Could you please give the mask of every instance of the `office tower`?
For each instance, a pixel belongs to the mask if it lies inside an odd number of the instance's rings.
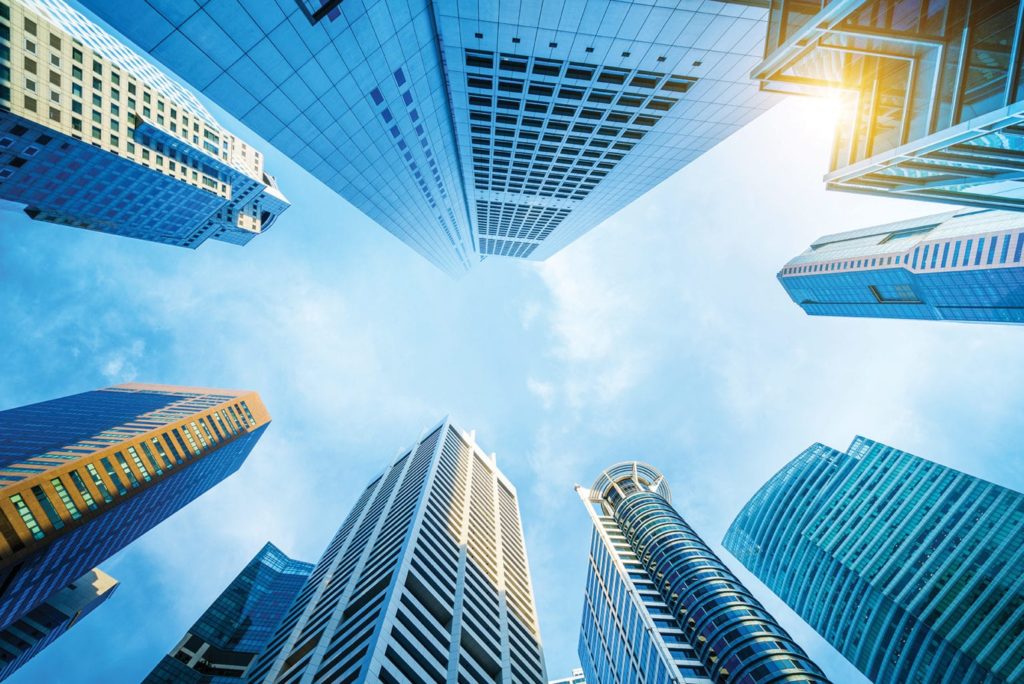
[[[0,681],[7,678],[112,595],[119,583],[97,567],[54,593],[50,598],[31,610],[15,622],[0,631]]]
[[[791,260],[777,275],[791,299],[812,315],[949,320],[1024,324],[1024,215],[1014,212],[974,210],[960,210],[826,236],[815,241],[807,251]]]
[[[61,0],[0,0],[0,199],[19,204],[34,219],[192,248],[210,238],[241,245],[268,229],[289,204],[264,169],[263,155],[221,127],[194,96]]]
[[[672,507],[669,486],[657,469],[640,462],[621,462],[602,472],[591,489],[576,486],[591,518],[593,528],[579,647],[579,653],[588,684],[627,682],[638,684],[813,682],[829,682],[819,669]]]
[[[0,412],[0,630],[9,625],[231,474],[241,465],[269,423],[269,415],[256,393],[130,383],[55,399]]]
[[[1024,511],[1024,495],[859,436],[845,453],[820,444],[812,445],[769,480],[744,507],[726,534],[724,546],[875,684],[990,684],[1022,681],[1024,677]]]
[[[765,90],[798,93],[839,93],[843,102],[827,181],[829,188],[996,209],[1024,210],[1024,164],[1020,156],[1024,115],[1024,83],[1022,67],[1024,12],[1021,0],[980,0],[971,3],[946,0],[854,0],[827,3],[802,0],[774,0],[770,5],[765,57],[752,73]]]
[[[469,681],[546,683],[540,639],[515,489],[497,467],[494,456],[488,456],[478,447],[472,434],[462,433],[445,420],[393,460],[361,493],[269,644],[252,667],[249,683],[334,682],[420,682]]]
[[[584,674],[582,668],[574,668],[569,677],[553,680],[548,684],[586,684]]]
[[[545,259],[644,193],[768,108],[775,96],[760,92],[748,74],[761,57],[767,13],[754,2],[703,4],[685,8],[628,0],[558,0],[542,3],[460,3],[453,0],[321,0],[224,2],[146,0],[126,13],[118,0],[86,0],[85,5],[438,267],[456,275],[487,256]]]
[[[313,569],[313,565],[291,559],[269,541],[218,597],[189,630],[168,655],[163,658],[145,680],[143,684],[211,684],[243,680],[256,656],[269,642],[281,618],[304,585]]]

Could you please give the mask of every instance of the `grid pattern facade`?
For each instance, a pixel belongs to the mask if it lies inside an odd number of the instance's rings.
[[[398,458],[369,484],[338,531],[270,643],[258,659],[249,678],[251,682],[382,682],[386,684],[437,682],[545,682],[543,659],[515,489],[472,440],[444,421]]]
[[[546,258],[643,194],[767,109],[775,100],[747,77],[762,53],[767,13],[763,8],[716,2],[682,4],[613,0],[563,0],[540,4],[434,2],[468,200],[478,210],[470,215],[479,253]]]
[[[800,305],[808,314],[1009,323],[1024,324],[1024,216],[1016,212],[962,210],[823,237],[779,271],[778,278],[794,302]]]
[[[244,3],[191,0],[145,0],[126,13],[116,0],[91,0],[85,4],[121,32],[439,268],[454,275],[466,271],[474,260],[464,195],[433,14],[427,0],[346,0],[343,10],[311,23],[315,2],[251,0]]]
[[[0,4],[0,198],[22,204],[31,218],[193,248],[210,237],[240,245],[268,229],[288,204],[264,170],[263,155],[219,126],[196,98],[61,0],[3,0]]]
[[[724,540],[727,548],[875,684],[944,684],[1014,682],[1024,677],[1024,554],[1019,542],[1024,534],[1024,495],[859,436],[846,453],[815,443],[766,483],[739,513]]]
[[[0,412],[0,570],[0,628],[7,626],[67,584],[118,551],[238,469],[269,423],[269,415],[256,393],[136,384],[126,384]]]
[[[831,188],[998,209],[1024,210],[1024,163],[1020,154],[1024,147],[1024,63],[1024,5],[1018,0],[978,0],[970,3],[947,0],[840,0],[826,3],[804,0],[772,0],[765,58],[752,73],[766,89],[801,93],[839,90],[846,94],[827,182]]]
[[[631,0],[565,0],[543,3],[472,3],[368,0],[279,2],[260,0],[239,4],[149,0],[129,14],[114,0],[90,0],[85,4],[440,268],[458,274],[486,255],[545,259],[685,165],[772,105],[775,96],[760,92],[747,75],[761,57],[767,11],[749,4],[709,2],[685,8]]]
[[[272,544],[268,542],[246,566],[196,622],[168,655],[163,658],[145,680],[145,684],[225,684],[243,679],[256,656],[270,641],[281,619],[307,580],[314,566],[290,558]]]
[[[111,597],[118,583],[99,569],[94,569],[58,591],[48,600],[31,610],[15,622],[0,631],[0,680],[4,680],[66,632],[86,615]]]
[[[669,488],[660,473],[644,463],[628,462],[614,465],[601,475],[591,490],[578,489],[595,526],[580,642],[580,655],[588,682],[624,684],[635,682],[735,682],[745,684],[776,682],[829,682],[817,667],[671,506]]]

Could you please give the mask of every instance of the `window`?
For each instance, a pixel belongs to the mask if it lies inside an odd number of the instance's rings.
[[[868,286],[875,299],[880,303],[922,303],[909,284],[897,284],[895,285],[872,285]]]
[[[76,48],[72,48],[72,58],[75,62],[82,63],[83,61],[83,54],[80,49]]]
[[[151,481],[150,473],[140,458],[137,451],[134,446],[128,446],[127,450],[132,460],[142,475],[145,481]],[[123,467],[127,464],[122,460]]]
[[[136,488],[140,485],[135,475],[131,470],[125,458],[121,452],[115,452],[115,456],[119,463],[121,469],[128,479],[131,487]]]
[[[47,516],[54,529],[61,529],[66,525],[60,517],[45,491],[38,485],[32,487],[32,492],[35,497]]]
[[[51,483],[66,509],[73,519],[78,519],[82,516],[76,505],[69,494],[60,478],[51,479]]]
[[[82,478],[77,471],[71,471],[69,475],[87,506],[91,510],[95,510],[97,506],[93,497]]]
[[[115,471],[111,463],[108,458],[101,458],[101,463],[106,471],[109,478],[115,485],[120,495],[124,495],[128,492],[122,481]]]
[[[42,539],[44,534],[37,521],[20,494],[15,494],[9,498],[34,539]]]
[[[93,464],[87,464],[86,467],[87,471],[104,500],[107,504],[112,501],[111,494]]]

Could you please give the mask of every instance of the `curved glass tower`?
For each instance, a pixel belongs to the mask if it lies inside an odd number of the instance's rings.
[[[845,453],[816,442],[769,480],[740,511],[723,541],[726,548],[875,684],[1000,684],[1024,680],[1024,495],[858,435]]]
[[[829,682],[822,672],[671,506],[671,493],[663,476],[654,467],[638,462],[622,462],[602,472],[591,489],[576,488],[593,519],[594,530],[579,652],[589,684],[612,682],[704,682],[754,684],[773,682]]]

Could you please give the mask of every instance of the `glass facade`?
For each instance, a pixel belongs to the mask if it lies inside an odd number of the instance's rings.
[[[825,176],[830,188],[997,209],[1024,210],[1024,128],[1024,65],[1022,61],[1024,6],[1019,0],[985,0],[958,2],[951,0],[771,0],[765,59],[751,74],[768,90],[804,93],[841,92],[844,102],[829,175]]]
[[[508,682],[544,684],[546,680],[539,633],[515,489],[473,439],[444,421],[404,452],[365,488],[247,678],[251,684],[307,681],[404,683],[409,682]]]
[[[761,92],[747,76],[762,54],[767,11],[751,2],[672,7],[662,3],[592,0],[558,0],[542,3],[460,3],[449,1],[393,0],[201,2],[197,0],[146,0],[127,13],[116,0],[87,0],[88,7],[441,269],[457,275],[487,256],[545,259],[703,153],[772,105],[775,96]]]
[[[820,444],[812,445],[765,484],[744,507],[726,534],[724,546],[875,684],[990,684],[1020,681],[1024,678],[1024,517],[1024,495],[859,436],[845,453]]]
[[[164,657],[145,680],[145,684],[215,684],[243,680],[256,655],[270,642],[275,629],[313,570],[314,565],[291,559],[271,543],[267,543],[246,566],[196,622],[168,655]]]
[[[777,276],[790,297],[810,315],[921,319],[1024,324],[1024,215],[1014,212],[975,210],[962,210],[826,236],[814,242],[807,251],[790,261]]]
[[[0,680],[4,680],[53,642],[94,609],[111,597],[119,583],[100,569],[94,569],[57,591],[46,601],[31,610],[19,619],[0,631]]]
[[[210,238],[241,245],[268,229],[289,205],[264,169],[263,155],[221,127],[194,96],[61,0],[0,0],[0,198],[21,205],[30,218],[191,248]]]
[[[0,412],[0,629],[5,628],[59,591],[234,472],[241,465],[269,423],[269,416],[256,393],[129,383]],[[210,431],[202,447],[187,448],[179,435],[188,429]]]
[[[594,524],[579,651],[587,682],[594,684],[720,683],[763,684],[770,682],[828,682],[827,678],[671,506],[671,495],[665,479],[650,465],[628,461],[605,470],[591,489],[577,488]]]

